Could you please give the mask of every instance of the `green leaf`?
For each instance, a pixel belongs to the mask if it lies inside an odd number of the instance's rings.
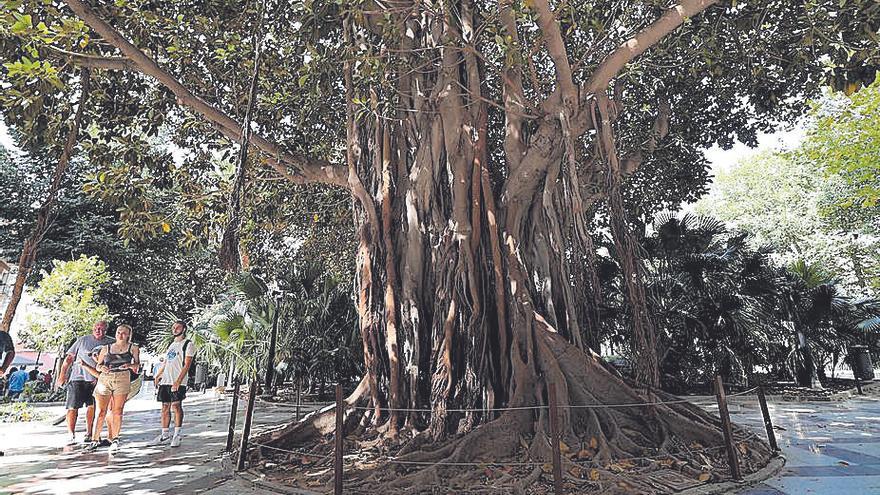
[[[16,18],[16,22],[13,23],[11,27],[11,33],[18,35],[24,34],[32,29],[33,25],[31,16],[27,14],[21,14],[15,13],[14,16]]]

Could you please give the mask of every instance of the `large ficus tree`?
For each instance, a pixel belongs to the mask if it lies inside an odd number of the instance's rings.
[[[618,2],[480,1],[212,1],[196,2],[119,0],[112,2],[32,0],[6,3],[3,48],[8,59],[4,100],[6,121],[33,144],[52,139],[59,117],[51,112],[77,93],[77,65],[95,68],[90,109],[96,124],[86,148],[97,167],[118,167],[119,160],[131,164],[129,176],[115,174],[116,186],[171,175],[172,188],[203,180],[214,156],[240,139],[254,65],[253,39],[262,40],[256,103],[252,112],[250,167],[245,170],[245,203],[254,178],[343,189],[351,195],[357,242],[357,300],[366,376],[348,402],[369,405],[361,420],[390,440],[418,430],[416,447],[427,440],[455,442],[418,458],[463,460],[519,450],[521,433],[533,455],[546,455],[547,410],[527,408],[546,403],[549,385],[555,383],[561,404],[633,403],[657,397],[656,337],[646,306],[641,264],[628,213],[644,212],[644,202],[672,203],[702,190],[706,175],[700,149],[711,144],[755,143],[755,133],[801,112],[804,98],[831,79],[855,87],[872,78],[877,56],[878,5],[870,0],[723,2],[704,0]],[[603,459],[675,449],[686,442],[717,445],[721,437],[711,417],[679,404],[646,408],[563,409],[562,432],[569,446],[588,440]],[[622,267],[637,367],[635,387],[625,383],[591,355],[601,302],[591,226],[597,211],[610,230]],[[139,163],[137,154],[108,156],[107,152],[155,134],[166,128],[177,147],[192,150],[181,164]],[[328,425],[320,418],[278,434],[277,445],[298,441]],[[433,475],[433,467],[396,481],[410,485]],[[130,208],[149,217],[149,203],[129,198]],[[755,456],[760,462],[767,451],[758,445]]]

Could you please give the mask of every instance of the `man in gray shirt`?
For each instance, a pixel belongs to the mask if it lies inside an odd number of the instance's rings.
[[[94,389],[96,384],[96,378],[80,366],[81,361],[93,367],[97,366],[91,351],[97,347],[113,343],[115,339],[105,335],[109,324],[105,321],[98,321],[93,328],[92,334],[79,337],[68,350],[58,377],[58,385],[63,386],[69,368],[70,369],[69,384],[67,391],[66,407],[67,411],[66,419],[70,438],[68,445],[76,444],[75,428],[78,416],[78,411],[83,405],[87,406],[86,418],[87,422],[84,443],[92,443],[92,438],[95,415]]]

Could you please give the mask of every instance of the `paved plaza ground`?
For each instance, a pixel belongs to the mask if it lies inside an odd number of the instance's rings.
[[[159,412],[149,386],[132,402],[126,416],[124,448],[115,457],[103,452],[83,452],[77,448],[63,447],[66,437],[63,427],[40,423],[0,424],[0,444],[7,455],[0,457],[0,493],[49,494],[70,494],[74,493],[143,495],[163,493],[210,493],[217,495],[244,493],[267,493],[240,479],[229,480],[227,464],[220,456],[225,440],[230,399],[218,400],[211,394],[194,394],[188,399],[185,437],[181,448],[152,448],[145,445],[157,432]],[[778,428],[777,437],[787,461],[786,465],[777,476],[741,493],[748,495],[857,495],[880,494],[880,391],[843,402],[806,403],[776,402],[771,399],[770,412]],[[747,396],[732,400],[731,413],[735,421],[752,429],[763,437],[764,431],[757,403]],[[292,407],[260,405],[255,416],[255,425],[258,429],[288,421],[293,415]]]
[[[104,450],[85,452],[79,446],[66,448],[66,428],[42,422],[0,424],[0,450],[5,451],[5,456],[0,457],[0,494],[71,494],[75,493],[144,495],[163,493],[241,493],[247,488],[243,485],[225,483],[228,462],[220,459],[226,440],[230,399],[218,400],[212,392],[190,394],[185,403],[184,437],[180,447],[147,447],[146,443],[158,434],[160,412],[154,398],[152,384],[148,381],[139,395],[128,403],[125,418],[122,449],[112,457]],[[270,406],[261,402],[255,412],[254,431],[291,420],[296,412],[290,406]],[[52,407],[51,413],[54,418],[63,413],[62,407]],[[79,419],[78,438],[84,436],[84,421]],[[240,412],[238,419],[240,431],[243,418]],[[240,401],[240,411],[244,411],[244,401]],[[312,410],[307,406],[302,411]]]
[[[776,431],[778,441],[787,463],[778,476],[744,492],[743,495],[880,495],[880,394],[876,391],[865,397],[851,399],[844,402],[795,403],[775,402],[768,405],[774,425],[785,429]],[[732,420],[752,429],[763,436],[763,425],[757,403],[749,402],[731,408]]]

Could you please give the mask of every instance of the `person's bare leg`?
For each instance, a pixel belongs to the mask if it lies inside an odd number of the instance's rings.
[[[108,423],[109,436],[111,441],[117,439],[121,431],[124,407],[126,400],[126,395],[119,394],[121,395],[114,395],[111,402],[112,414],[112,421]]]
[[[175,425],[176,427],[172,436],[171,447],[177,447],[180,445],[182,432],[183,412],[181,402],[172,402],[172,408],[174,412],[175,418]]]
[[[78,409],[67,409],[67,424],[68,430],[71,435],[74,435],[75,433],[76,422],[78,417]]]
[[[167,403],[163,402],[162,404],[161,421],[161,425],[163,429],[168,429],[170,425],[171,415],[171,403]]]
[[[161,412],[161,424],[162,430],[159,436],[149,443],[148,445],[155,446],[160,444],[167,440],[170,436],[168,430],[170,424],[171,412],[171,404],[163,402]]]
[[[93,429],[95,421],[95,407],[96,406],[92,405],[87,407],[86,417],[87,421],[87,436],[92,438]]]
[[[112,400],[112,396],[104,396],[98,395],[96,397],[97,413],[97,419],[93,437],[95,441],[101,440],[100,439],[105,422],[107,423],[108,433],[109,436],[110,429],[108,413],[110,409]]]
[[[182,427],[183,419],[184,415],[182,406],[181,402],[173,402],[171,405],[174,412],[175,420],[175,426],[178,428]]]

